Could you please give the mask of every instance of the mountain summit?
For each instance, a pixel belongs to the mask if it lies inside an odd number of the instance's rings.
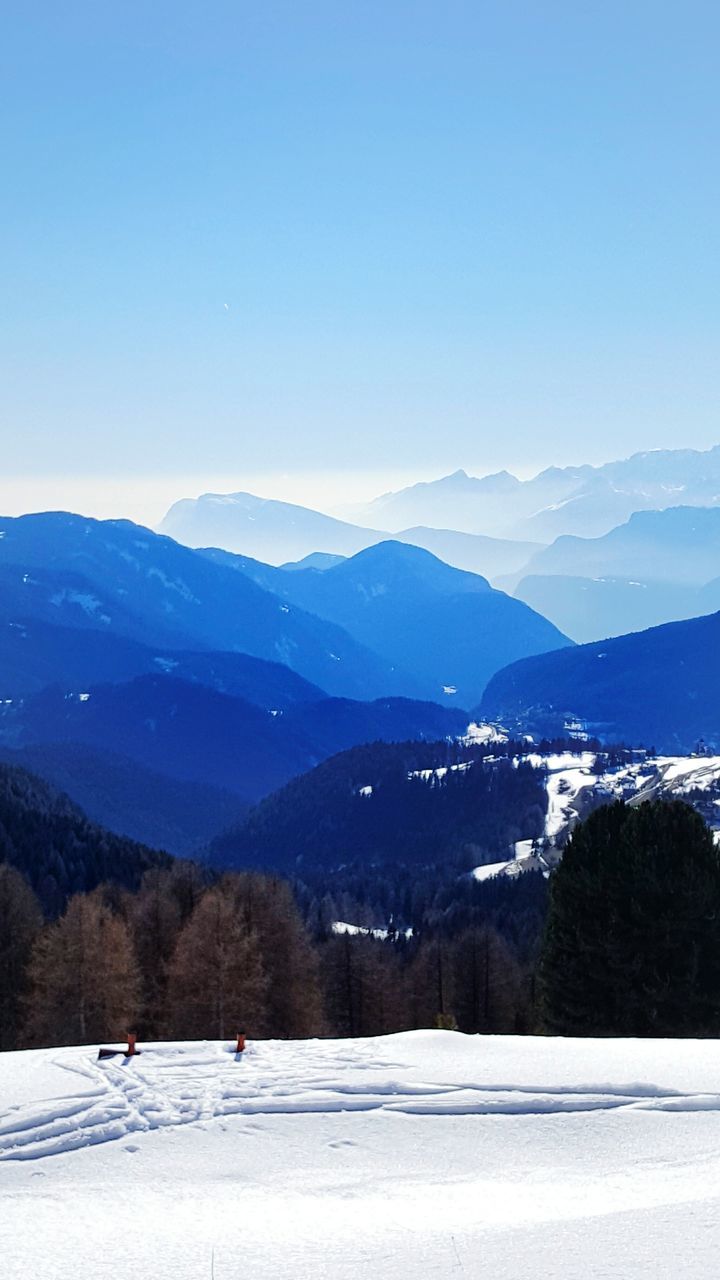
[[[330,568],[286,571],[214,550],[206,554],[236,567],[259,584],[302,609],[335,624],[391,666],[405,669],[420,685],[423,696],[434,699],[455,695],[464,706],[478,699],[490,676],[514,657],[543,652],[571,643],[563,633],[524,603],[491,588],[485,577],[449,566],[428,551],[392,539],[372,546]]]
[[[706,451],[685,449],[649,451],[597,466],[548,467],[531,479],[521,481],[506,472],[475,478],[461,472],[383,495],[370,503],[343,509],[342,515],[359,523],[397,530],[417,525],[447,528],[469,533],[547,542],[566,532],[589,537],[599,536],[627,520],[637,510],[662,509],[680,504],[696,506],[717,505],[720,499],[720,444]]]

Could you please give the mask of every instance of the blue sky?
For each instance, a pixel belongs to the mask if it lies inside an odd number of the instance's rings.
[[[718,243],[720,94],[716,67],[720,14],[715,4],[614,3],[375,3],[109,3],[95,0],[5,13],[0,59],[4,102],[0,125],[3,161],[0,398],[3,443],[2,506],[78,505],[115,510],[133,496],[133,515],[202,488],[246,487],[326,505],[461,466],[478,473],[503,466],[527,474],[550,462],[598,461],[643,448],[714,444],[720,439],[717,359],[720,283]]]

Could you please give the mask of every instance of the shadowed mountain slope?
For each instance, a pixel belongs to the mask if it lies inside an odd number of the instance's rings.
[[[161,676],[144,676],[126,684],[100,685],[73,697],[51,688],[34,697],[0,708],[0,744],[14,749],[56,743],[79,743],[102,752],[113,752],[130,758],[143,767],[175,779],[227,790],[244,801],[253,801],[337,751],[366,740],[454,736],[464,731],[469,716],[463,711],[398,698],[373,702],[327,699],[273,712],[198,684]]]
[[[720,646],[720,612],[706,617],[672,623],[636,633],[531,658],[513,664],[498,672],[488,685],[477,712],[481,717],[505,722],[510,729],[540,734],[557,732],[568,717],[584,722],[590,732],[606,740],[651,745],[664,752],[693,751],[700,739],[720,748],[720,665],[716,659]]]
[[[465,705],[479,698],[490,676],[511,659],[568,645],[568,637],[522,602],[492,589],[484,577],[451,567],[423,549],[390,540],[374,546],[323,571],[299,569],[291,574],[251,560],[211,550],[207,555],[224,564],[234,564],[239,571],[302,608],[339,625],[361,643],[380,655],[388,664],[408,670],[422,688],[425,697],[438,698],[452,690]]]
[[[334,624],[314,617],[260,587],[257,583],[170,540],[126,521],[96,521],[64,512],[0,519],[0,571],[14,575],[13,615],[82,626],[167,648],[235,651],[282,663],[333,695],[366,698],[391,695],[414,696],[419,692],[412,679],[364,648]],[[30,604],[23,607],[22,589],[28,588]]]

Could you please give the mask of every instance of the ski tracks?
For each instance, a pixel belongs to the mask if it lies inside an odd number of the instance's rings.
[[[428,1082],[415,1078],[415,1069],[380,1057],[377,1041],[350,1045],[343,1041],[251,1042],[242,1057],[218,1042],[147,1046],[137,1057],[96,1060],[94,1049],[57,1050],[52,1055],[52,1063],[81,1078],[87,1087],[76,1094],[15,1107],[0,1115],[0,1160],[35,1160],[125,1138],[131,1134],[194,1123],[206,1123],[222,1117],[381,1111],[420,1116],[548,1116],[580,1112],[624,1110],[720,1111],[720,1094],[685,1094],[647,1084],[569,1086],[562,1087],[482,1083],[478,1081]]]

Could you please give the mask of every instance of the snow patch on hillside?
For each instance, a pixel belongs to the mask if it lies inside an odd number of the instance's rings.
[[[642,752],[631,762],[598,770],[596,753],[584,750],[544,754],[533,752],[515,757],[512,765],[528,764],[544,773],[547,805],[543,839],[538,841],[527,840],[516,842],[510,858],[476,867],[472,874],[480,883],[499,876],[515,877],[525,871],[539,870],[546,874],[556,863],[569,834],[582,813],[599,804],[619,800],[634,804],[657,798],[685,798],[694,793],[708,793],[707,802],[700,806],[704,817],[714,831],[714,837],[720,844],[720,756],[703,756],[645,757]]]

